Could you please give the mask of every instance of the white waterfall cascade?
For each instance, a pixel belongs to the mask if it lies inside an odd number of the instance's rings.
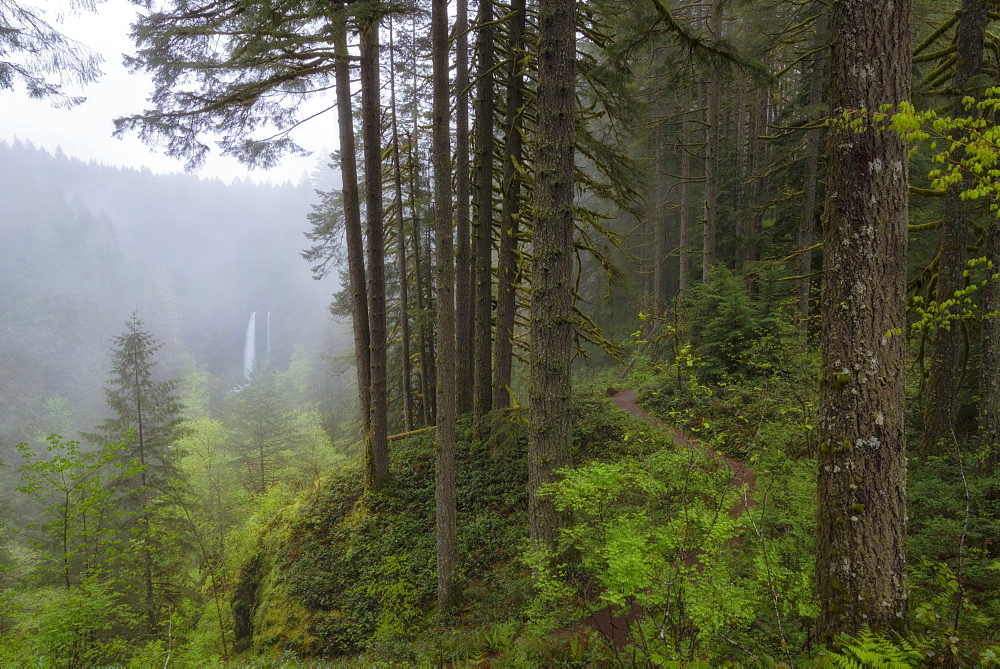
[[[246,333],[244,351],[244,369],[245,379],[249,379],[256,361],[256,317],[257,311],[250,313],[249,320]]]

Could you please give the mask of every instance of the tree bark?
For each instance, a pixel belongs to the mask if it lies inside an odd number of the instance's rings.
[[[816,222],[818,188],[819,180],[819,159],[824,131],[820,128],[813,128],[806,131],[806,157],[803,180],[803,205],[797,240],[799,252],[796,261],[796,273],[800,277],[796,282],[796,298],[798,322],[804,333],[808,334],[811,296],[813,252],[804,250],[812,247]],[[819,106],[823,101],[827,54],[825,50],[813,54],[811,61],[810,88],[808,102],[811,107]],[[817,20],[816,37],[817,46],[828,43],[828,12],[824,7],[820,16]]]
[[[966,285],[964,272],[967,268],[967,250],[970,234],[970,204],[963,200],[962,194],[971,187],[971,175],[964,173],[962,181],[950,185],[946,192],[939,256],[935,301],[942,309],[940,316],[950,320],[937,324],[933,337],[920,452],[927,454],[940,452],[955,444],[956,402],[960,375],[961,323],[959,319],[962,309],[961,300],[946,306]],[[981,0],[962,0],[963,12],[957,28],[957,56],[953,87],[956,91],[955,109],[962,112],[961,100],[967,82],[982,71],[983,48],[987,19],[985,3]]]
[[[705,177],[705,202],[704,207],[705,217],[702,240],[702,283],[708,283],[711,269],[716,261],[716,240],[718,189],[718,157],[720,137],[719,127],[720,121],[720,103],[721,73],[713,65],[707,91],[706,118]],[[709,27],[712,40],[721,39],[721,27],[722,9],[720,0],[714,0],[710,7]]]
[[[408,279],[406,256],[406,245],[403,210],[403,195],[399,137],[395,85],[395,69],[390,67],[390,84],[393,179],[397,242],[396,247],[396,257],[399,286],[400,314],[400,366],[402,374],[402,405],[404,421],[404,431],[410,432],[414,429],[411,367],[410,360],[410,347]],[[393,52],[393,28],[390,20],[390,52]]]
[[[683,295],[686,291],[688,283],[689,264],[690,260],[688,254],[690,242],[689,228],[690,214],[690,182],[691,176],[688,117],[690,113],[693,96],[689,91],[686,95],[684,115],[681,126],[680,147],[680,183],[678,235],[679,256],[678,265],[678,293]]]
[[[350,68],[348,60],[346,17],[341,14],[335,20],[333,36],[337,58],[335,65],[335,81],[337,101],[341,177],[348,264],[348,272],[358,385],[359,405],[362,438],[365,444],[369,444],[371,439],[370,418],[370,340],[363,235],[360,207],[359,183],[357,169],[357,152],[355,142],[350,84]]]
[[[572,425],[571,386],[572,311],[574,142],[575,120],[575,0],[541,0],[539,4],[538,83],[534,200],[535,222],[533,241],[529,368],[529,520],[531,541],[553,547],[560,523],[559,514],[550,500],[538,494],[539,487],[555,479],[555,472],[570,461]]]
[[[989,265],[989,279],[982,295],[982,309],[985,316],[982,324],[981,341],[981,369],[980,373],[978,419],[980,452],[984,455],[984,468],[987,474],[993,472],[1000,463],[1000,317],[996,316],[1000,311],[1000,222],[994,219],[989,222],[984,252]]]
[[[501,225],[499,235],[498,274],[493,389],[493,408],[499,410],[510,406],[510,387],[512,375],[513,338],[516,309],[516,292],[519,272],[517,254],[521,188],[521,174],[515,166],[521,163],[523,158],[522,121],[524,74],[524,36],[526,21],[525,0],[512,0],[509,37],[510,61],[508,67],[505,124],[506,137],[503,156]]]
[[[433,0],[431,32],[433,73],[433,152],[437,296],[437,382],[436,386],[437,406],[435,476],[437,574],[438,609],[444,616],[457,604],[458,590],[456,578],[457,560],[455,471],[455,424],[457,420],[455,326],[455,298],[451,174],[448,61],[448,0]]]
[[[492,409],[492,288],[491,284],[492,252],[494,114],[494,76],[492,72],[494,57],[493,0],[480,0],[478,20],[479,30],[477,47],[479,72],[478,97],[476,116],[476,138],[475,157],[476,167],[475,252],[474,399],[473,410],[478,433],[481,428],[481,419]]]
[[[384,265],[384,230],[382,192],[382,167],[381,108],[379,78],[379,24],[377,19],[373,19],[361,28],[361,85],[366,197],[369,319],[370,341],[370,410],[371,438],[366,450],[366,487],[370,490],[377,490],[387,486],[389,479],[387,416],[387,341]]]
[[[468,12],[468,0],[457,0],[455,25],[456,41],[455,66],[456,70],[455,83],[455,187],[456,263],[456,351],[458,368],[464,371],[456,377],[456,394],[459,415],[472,411],[474,378],[468,371],[473,369],[473,294],[470,229],[469,101]]]
[[[877,632],[905,625],[907,615],[904,402],[905,287],[908,185],[906,145],[899,136],[875,125],[870,116],[882,106],[908,100],[911,62],[910,35],[911,3],[907,0],[887,4],[878,0],[835,0],[831,6],[831,118],[861,115],[862,131],[839,125],[830,127],[828,142],[829,169],[824,240],[824,276],[821,305],[822,313],[818,486],[817,588],[820,604],[818,631],[822,641],[830,641],[837,633],[853,633],[866,624]]]

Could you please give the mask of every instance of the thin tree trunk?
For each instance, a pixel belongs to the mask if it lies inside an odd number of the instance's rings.
[[[533,240],[529,367],[529,523],[531,541],[553,547],[561,519],[551,500],[538,494],[540,487],[554,480],[556,470],[569,463],[572,431],[571,385],[572,312],[574,146],[575,116],[575,0],[539,0],[538,83],[534,202],[536,215]]]
[[[678,273],[678,294],[685,294],[688,283],[690,238],[689,233],[690,209],[691,198],[690,193],[690,181],[691,177],[688,117],[693,96],[689,91],[686,95],[684,118],[681,125],[680,148],[680,193],[678,233],[679,237],[678,244],[679,250]]]
[[[1000,221],[990,220],[986,238],[984,253],[993,271],[983,291],[982,310],[986,316],[982,321],[978,420],[980,453],[984,454],[984,468],[987,473],[992,473],[1000,463],[1000,317],[996,316],[1000,311],[1000,278],[997,274],[1000,263]]]
[[[492,72],[494,57],[493,0],[480,0],[478,21],[479,33],[477,46],[479,71],[478,99],[476,117],[476,173],[478,181],[476,185],[475,254],[474,393],[474,414],[477,431],[481,431],[481,420],[492,407],[491,348],[492,338],[492,294],[491,277],[492,255],[494,110],[494,76]]]
[[[711,269],[716,261],[716,239],[719,174],[718,169],[718,157],[720,137],[720,103],[721,73],[713,65],[707,91],[705,167],[705,219],[703,228],[702,251],[702,282],[708,284]],[[721,0],[713,0],[710,7],[709,28],[713,40],[719,40],[721,36],[721,23],[722,15]]]
[[[418,180],[416,175],[417,167],[415,154],[416,132],[416,119],[414,119],[414,131],[408,144],[408,159],[410,182],[410,207],[412,218],[413,262],[416,292],[417,311],[421,314],[418,329],[418,342],[420,353],[420,362],[419,369],[420,377],[422,426],[426,427],[432,424],[431,413],[431,393],[430,346],[426,323],[426,304],[424,298],[424,282],[421,255],[421,229],[419,213],[417,206],[417,196]]]
[[[457,577],[456,501],[455,482],[455,425],[457,417],[455,330],[455,298],[449,113],[448,48],[448,0],[433,0],[431,33],[433,72],[433,151],[437,296],[437,406],[435,476],[437,574],[438,610],[445,616],[456,605],[458,596]]]
[[[959,389],[960,355],[962,337],[960,319],[963,304],[955,298],[956,293],[964,289],[970,228],[970,205],[961,196],[971,185],[971,175],[964,173],[962,181],[950,185],[946,192],[940,247],[935,302],[942,307],[941,316],[951,321],[941,324],[935,329],[930,352],[930,364],[920,452],[927,454],[939,452],[955,444],[956,396]],[[957,56],[953,87],[956,91],[955,107],[960,111],[966,83],[982,71],[983,46],[987,20],[985,3],[981,0],[962,0],[963,13],[957,28]]]
[[[524,76],[524,36],[526,16],[525,0],[512,0],[509,37],[510,61],[508,70],[505,127],[506,136],[503,156],[501,225],[499,235],[498,276],[493,388],[493,408],[500,410],[510,406],[510,387],[512,375],[513,338],[516,309],[516,293],[518,274],[517,252],[521,191],[521,175],[515,165],[521,164],[523,156],[523,144],[521,136]]]
[[[371,357],[370,403],[371,438],[366,455],[366,485],[369,490],[377,490],[387,485],[389,477],[387,418],[387,379],[385,286],[384,271],[384,229],[382,195],[382,174],[381,107],[379,81],[379,25],[377,19],[373,19],[361,29],[361,83],[366,195],[369,321]]]
[[[394,187],[394,200],[396,213],[397,253],[397,270],[399,285],[400,313],[400,363],[402,374],[402,399],[405,431],[414,430],[413,412],[408,301],[408,281],[406,257],[406,246],[403,211],[403,196],[399,138],[395,86],[395,68],[389,68],[390,76],[392,151]],[[393,30],[390,18],[390,52],[393,52]]]
[[[812,282],[811,278],[813,253],[806,250],[813,245],[814,233],[816,222],[819,173],[819,162],[823,131],[820,127],[806,130],[806,157],[803,180],[803,205],[798,234],[798,246],[799,252],[796,262],[796,272],[800,278],[796,280],[797,312],[799,325],[803,332],[808,333]],[[827,56],[825,52],[816,52],[811,59],[810,91],[808,100],[810,107],[815,108],[823,102],[825,73]],[[829,40],[827,10],[821,9],[822,14],[817,23],[817,42],[825,43]]]
[[[870,116],[882,106],[909,100],[911,3],[906,0],[889,4],[876,0],[835,0],[831,6],[831,117],[861,114],[862,131],[836,124],[829,129],[828,150],[829,161],[824,250],[819,428],[817,570],[817,591],[820,603],[819,638],[827,643],[838,633],[855,633],[865,624],[876,632],[904,626],[907,616],[906,539],[906,464],[904,434],[904,402],[905,288],[908,184],[906,145],[899,136],[875,125]]]
[[[457,366],[464,372],[457,375],[455,388],[459,415],[472,411],[474,378],[468,371],[473,369],[473,294],[470,230],[469,98],[468,0],[457,0],[455,30],[457,38],[455,60],[456,75],[454,84],[456,101],[455,114],[455,182],[456,268],[456,344]]]

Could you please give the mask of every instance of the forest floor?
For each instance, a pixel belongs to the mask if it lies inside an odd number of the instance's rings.
[[[667,435],[678,446],[702,451],[714,459],[724,461],[732,473],[731,486],[742,491],[739,501],[727,510],[732,518],[740,517],[746,509],[754,504],[752,496],[756,482],[752,470],[745,464],[724,455],[711,448],[705,446],[685,433],[650,414],[636,404],[636,390],[619,390],[609,397],[619,409],[644,420]],[[623,613],[615,607],[605,607],[572,627],[557,631],[556,635],[568,635],[583,629],[595,629],[611,642],[614,648],[621,649],[627,645],[629,638],[629,623],[636,619],[642,612],[638,605],[633,604],[630,610]],[[691,556],[692,563],[698,563],[698,556]]]

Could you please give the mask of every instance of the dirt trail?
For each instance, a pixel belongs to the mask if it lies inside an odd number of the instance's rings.
[[[712,449],[704,446],[686,434],[648,413],[636,404],[636,390],[622,390],[614,393],[611,398],[618,408],[644,420],[668,435],[675,444],[687,448],[701,450],[713,458],[724,461],[732,472],[731,486],[742,491],[741,499],[728,510],[729,515],[734,518],[739,517],[750,506],[755,505],[752,496],[755,486],[755,479],[753,473],[747,466]],[[631,608],[624,612],[616,607],[604,607],[576,625],[557,631],[555,636],[568,636],[585,629],[596,629],[618,649],[624,648],[629,640],[629,624],[642,615],[642,608],[633,604]],[[698,563],[697,555],[691,555],[691,563]]]
[[[746,508],[754,504],[752,496],[755,486],[755,478],[753,472],[744,464],[719,453],[713,449],[704,446],[684,433],[648,413],[636,404],[636,390],[620,390],[610,397],[618,408],[644,420],[668,435],[675,444],[687,448],[701,450],[716,459],[724,461],[729,467],[733,475],[731,484],[734,488],[742,489],[743,493],[739,502],[728,510],[731,517],[738,517],[744,512]]]

